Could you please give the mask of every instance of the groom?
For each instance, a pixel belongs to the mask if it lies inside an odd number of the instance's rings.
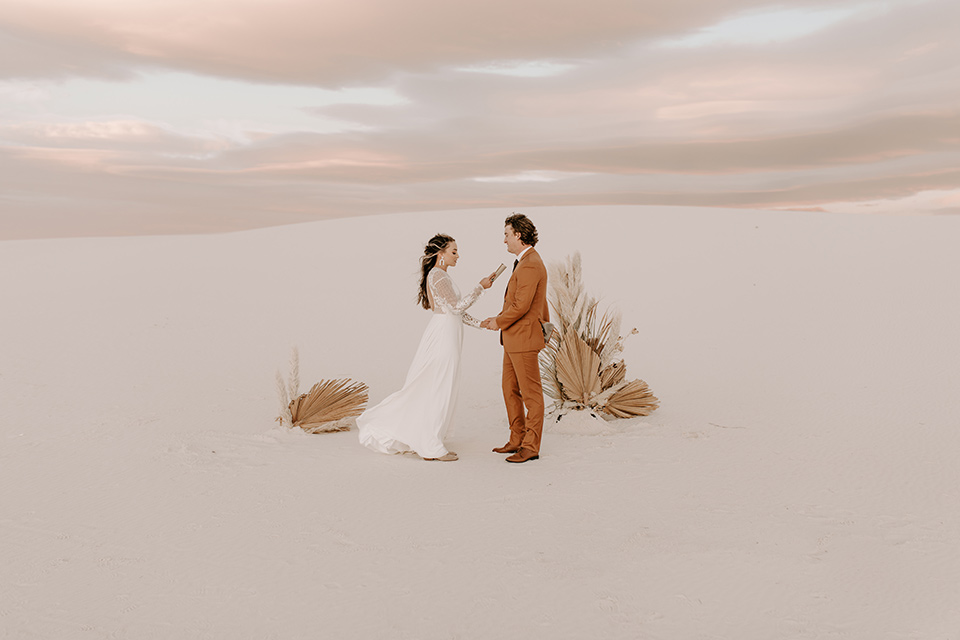
[[[503,372],[502,376],[503,392],[510,428],[510,437],[507,444],[493,449],[494,452],[514,454],[506,458],[507,462],[520,463],[538,459],[544,416],[544,404],[539,365],[539,352],[545,345],[541,322],[549,321],[546,287],[547,283],[547,271],[541,258],[534,248],[538,240],[537,229],[524,214],[513,214],[505,220],[504,239],[508,252],[517,256],[513,273],[507,285],[503,308],[500,314],[482,321],[481,326],[493,330],[501,330],[501,343],[504,348]]]

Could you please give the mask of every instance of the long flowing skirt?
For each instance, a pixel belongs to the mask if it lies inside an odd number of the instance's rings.
[[[413,451],[425,458],[437,458],[447,453],[443,440],[449,427],[454,411],[459,388],[461,350],[463,337],[463,325],[460,317],[452,314],[434,314],[426,327],[402,388],[362,414],[357,420],[360,443],[374,451],[391,454]]]

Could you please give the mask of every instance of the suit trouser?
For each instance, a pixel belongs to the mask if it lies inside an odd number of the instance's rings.
[[[539,454],[545,409],[539,365],[539,351],[511,352],[504,351],[502,382],[504,400],[510,427],[510,444],[519,446]]]

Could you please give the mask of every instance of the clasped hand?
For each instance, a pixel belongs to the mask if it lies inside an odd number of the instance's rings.
[[[499,328],[496,322],[496,317],[489,317],[481,322],[480,325],[483,328],[496,331],[500,329]]]

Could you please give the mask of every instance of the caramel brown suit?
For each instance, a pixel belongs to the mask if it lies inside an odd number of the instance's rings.
[[[544,415],[544,402],[539,365],[539,352],[545,346],[541,322],[549,321],[549,310],[547,302],[547,271],[539,254],[531,247],[519,260],[507,285],[503,308],[495,320],[501,331],[501,343],[504,347],[503,376],[502,380],[504,400],[510,426],[510,440],[507,447],[519,447],[539,455]]]

